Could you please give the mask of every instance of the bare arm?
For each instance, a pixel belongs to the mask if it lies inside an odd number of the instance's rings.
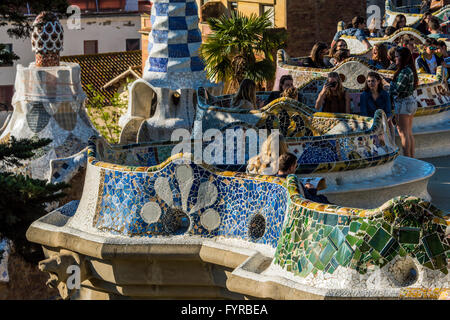
[[[315,107],[318,111],[319,110],[322,108],[325,98],[325,93],[326,89],[325,86],[324,86],[318,96],[318,97],[316,101]]]
[[[372,48],[372,46],[369,42],[368,40],[364,40],[362,41],[363,43],[366,47],[368,49]]]

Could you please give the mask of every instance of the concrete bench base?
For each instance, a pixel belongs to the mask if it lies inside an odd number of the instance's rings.
[[[413,298],[414,288],[406,287],[377,287],[361,289],[345,282],[345,288],[331,288],[324,283],[324,287],[315,287],[283,270],[277,270],[271,263],[273,256],[273,249],[266,246],[233,239],[220,239],[214,240],[185,237],[174,237],[162,239],[134,238],[106,235],[99,232],[94,234],[65,226],[67,218],[55,211],[32,224],[27,233],[28,240],[42,244],[46,257],[60,258],[61,265],[72,263],[79,264],[82,271],[81,289],[69,295],[71,299],[251,299],[305,299],[312,300],[335,299],[403,299]],[[442,294],[433,288],[427,289],[432,295],[424,296],[424,289],[420,288],[421,295],[416,298],[438,299]],[[61,277],[67,278],[62,269],[56,281],[64,281]],[[423,278],[428,277],[428,271],[419,269]],[[65,291],[64,282],[59,282],[60,290]],[[65,261],[71,256],[75,257],[75,261]],[[349,279],[358,279],[356,272]],[[56,268],[60,265],[50,264],[50,267]],[[445,282],[445,275],[440,277]]]

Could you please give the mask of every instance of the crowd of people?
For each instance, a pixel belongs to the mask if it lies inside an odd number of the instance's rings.
[[[414,158],[414,139],[412,131],[413,117],[417,109],[417,103],[414,98],[413,94],[418,85],[418,73],[436,74],[439,66],[443,67],[445,77],[449,78],[450,59],[448,55],[446,43],[439,39],[448,38],[447,34],[442,32],[439,20],[428,10],[417,25],[418,30],[427,36],[425,44],[418,44],[412,36],[406,35],[400,38],[396,44],[378,43],[372,46],[368,40],[370,36],[383,36],[407,26],[407,18],[402,13],[396,16],[392,25],[382,30],[375,30],[375,23],[371,23],[367,31],[366,20],[361,17],[354,17],[350,27],[336,33],[330,47],[325,42],[318,42],[313,46],[310,56],[302,61],[302,66],[325,69],[335,67],[350,57],[350,51],[346,42],[341,36],[346,35],[354,36],[372,50],[372,57],[368,62],[373,68],[394,71],[393,80],[384,79],[375,71],[369,73],[366,80],[365,87],[360,98],[360,115],[373,117],[377,109],[385,111],[392,135],[396,127],[401,140],[404,155]],[[267,100],[257,100],[256,93],[256,85],[252,80],[246,79],[242,82],[239,89],[232,102],[232,107],[238,108],[257,109],[281,97],[288,97],[299,100],[301,96],[295,87],[293,78],[289,74],[281,77],[277,91],[272,92]],[[333,113],[352,113],[349,94],[345,88],[338,73],[330,72],[325,83],[316,100],[315,107],[318,111]],[[421,10],[427,10],[425,1]]]
[[[447,34],[441,31],[439,22],[424,5],[424,15],[417,27],[418,31],[428,35],[424,44],[418,44],[412,36],[402,36],[396,44],[377,43],[372,46],[368,40],[369,37],[377,37],[391,34],[407,25],[406,16],[399,14],[391,25],[383,30],[376,30],[374,22],[370,24],[368,33],[365,19],[356,16],[352,21],[351,27],[336,33],[330,47],[325,42],[318,42],[313,46],[310,56],[303,60],[302,66],[325,69],[335,67],[350,57],[350,51],[345,40],[340,38],[343,35],[353,35],[372,51],[372,58],[367,62],[375,69],[394,71],[392,79],[385,79],[378,73],[374,71],[368,73],[363,91],[360,97],[360,116],[374,117],[376,111],[380,109],[386,114],[391,135],[395,136],[395,126],[400,138],[404,155],[410,157],[414,157],[415,144],[412,130],[413,118],[417,110],[417,102],[413,95],[418,85],[418,73],[436,74],[439,66],[443,67],[445,78],[449,76],[450,60],[445,42],[437,39],[448,38]],[[297,171],[297,157],[289,151],[284,137],[279,133],[272,133],[265,142],[259,155],[249,160],[247,167],[247,173],[284,177]],[[238,91],[231,102],[231,107],[256,110],[281,97],[287,97],[301,101],[301,95],[294,85],[294,78],[290,75],[284,75],[279,79],[278,90],[271,92],[267,100],[258,100],[256,93],[257,87],[254,81],[246,79],[241,83]],[[352,113],[349,92],[345,88],[342,80],[338,73],[330,72],[325,83],[317,97],[315,107],[318,111],[332,113]],[[317,202],[329,203],[325,196],[317,195],[317,189],[309,184],[300,184],[304,198]]]

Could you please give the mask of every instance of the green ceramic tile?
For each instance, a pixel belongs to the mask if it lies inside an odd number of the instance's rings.
[[[343,242],[345,238],[341,231],[336,227],[335,227],[328,237],[333,243],[335,247],[336,248],[340,248],[340,247]]]
[[[429,257],[434,257],[441,254],[445,252],[444,248],[440,240],[439,236],[435,233],[433,234],[422,238],[422,242]]]
[[[357,243],[358,239],[358,238],[355,237],[350,235],[348,235],[347,234],[346,239],[348,242],[352,247]]]
[[[360,231],[366,231],[369,225],[367,224],[369,223],[363,222],[360,227]]]
[[[332,232],[333,228],[332,226],[324,225],[323,229],[324,231],[323,235],[324,237],[328,237],[328,235]]]
[[[314,268],[314,267],[305,256],[302,256],[300,260],[299,261],[301,264],[302,270],[300,274],[302,277],[306,277],[307,275],[311,273]]]
[[[352,258],[353,254],[353,250],[346,244],[344,243],[340,248],[336,254],[335,257],[337,261],[340,265],[344,266],[344,267],[348,265],[348,264]]]
[[[369,241],[369,245],[379,252],[384,248],[387,243],[391,238],[391,237],[384,229],[380,228],[372,237],[373,238]]]
[[[374,226],[369,226],[366,231],[368,235],[369,234],[372,238],[374,236],[378,229]]]
[[[330,261],[333,256],[336,252],[335,248],[330,244],[329,243],[321,253],[319,257],[319,258],[323,265],[327,265]]]
[[[365,242],[361,242],[363,243],[359,246],[358,247],[361,252],[366,252],[370,250],[371,249],[369,245],[364,241]]]
[[[399,242],[403,244],[418,244],[420,239],[420,229],[416,228],[402,227],[404,228],[399,228],[398,233]]]
[[[351,222],[350,225],[350,232],[356,233],[359,229],[360,229],[361,225],[359,222],[353,221],[355,222]]]
[[[337,225],[338,221],[338,215],[336,214],[326,214],[324,218],[324,224],[333,226]]]

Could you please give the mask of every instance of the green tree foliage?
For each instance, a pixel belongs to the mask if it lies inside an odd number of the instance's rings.
[[[284,45],[287,36],[284,31],[271,29],[272,24],[270,20],[271,11],[267,11],[260,16],[252,15],[248,17],[239,12],[233,12],[230,17],[224,15],[219,18],[212,18],[207,21],[212,31],[201,47],[201,55],[205,62],[208,76],[212,80],[218,82],[237,81],[239,84],[243,79],[248,78],[253,80],[257,83],[273,79],[276,69],[274,58],[274,53]]]
[[[46,139],[37,140],[33,139],[27,139],[17,140],[13,137],[7,144],[0,144],[0,163],[2,171],[0,174],[0,235],[13,241],[16,251],[27,261],[36,263],[43,258],[43,253],[39,245],[28,242],[25,236],[27,230],[32,222],[46,214],[46,209],[47,204],[56,201],[65,195],[62,190],[69,186],[63,183],[55,184],[50,184],[45,181],[30,178],[23,175],[4,170],[12,167],[17,168],[21,166],[21,161],[32,158],[39,149],[49,144],[52,140]]]
[[[25,14],[28,13],[27,3],[32,14],[36,15],[43,11],[50,11],[61,16],[66,14],[67,9],[70,5],[67,0],[35,0],[31,1],[15,0],[0,0],[0,27],[10,24],[7,32],[10,37],[21,38],[25,38],[30,36],[32,28],[31,26],[33,21],[34,20]],[[4,46],[0,45],[0,64],[10,64],[13,60],[17,60],[19,57],[13,52],[8,52]]]
[[[118,143],[119,141],[121,129],[118,124],[120,116],[126,112],[128,101],[123,99],[120,94],[116,92],[111,99],[107,99],[102,93],[98,91],[91,85],[87,85],[87,94],[89,98],[86,104],[88,114],[95,127],[106,140],[111,143]],[[127,79],[127,86],[133,82]]]

